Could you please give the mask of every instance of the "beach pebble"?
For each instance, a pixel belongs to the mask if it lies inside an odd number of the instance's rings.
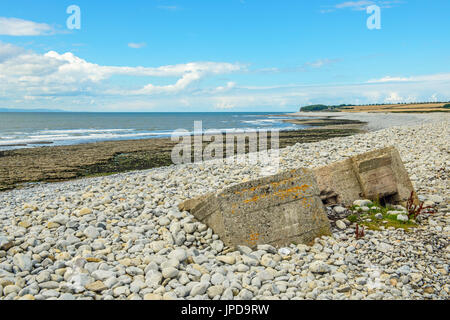
[[[90,226],[86,228],[83,233],[89,238],[94,239],[98,238],[100,234],[99,233],[99,232],[96,227]]]
[[[31,271],[32,267],[32,261],[30,257],[30,256],[23,254],[16,254],[13,258],[13,263],[22,271]]]
[[[363,207],[367,207],[367,206],[372,204],[372,201],[367,199],[363,200],[355,200],[353,203],[354,206]]]
[[[172,251],[171,251],[168,256],[169,259],[175,259],[181,262],[185,261],[187,259],[187,255],[186,250],[182,249],[176,249]]]
[[[332,209],[338,214],[342,214],[346,212],[347,211],[346,208],[345,208],[341,206],[336,206]]]
[[[347,228],[347,226],[342,220],[338,220],[337,222],[336,220],[336,225],[339,229],[343,230]]]
[[[315,168],[346,159],[351,156],[393,145],[397,148],[420,199],[436,209],[434,214],[421,213],[415,220],[417,227],[406,232],[383,223],[393,218],[380,214],[381,208],[375,209],[371,201],[359,199],[354,202],[355,212],[346,209],[350,204],[338,203],[325,207],[333,226],[332,233],[313,240],[307,244],[287,243],[280,246],[266,244],[230,246],[204,223],[199,221],[190,213],[177,209],[180,203],[236,184],[265,176],[268,169],[260,164],[228,164],[218,161],[173,166],[56,183],[40,183],[0,193],[0,299],[53,300],[138,300],[211,299],[232,300],[299,299],[364,300],[368,299],[411,300],[449,300],[448,271],[450,221],[448,199],[450,160],[446,135],[450,124],[440,114],[434,121],[416,126],[394,127],[350,136],[294,145],[280,150],[280,172],[297,168]],[[365,229],[365,237],[357,239],[348,214],[359,215],[361,219],[382,225],[379,230]],[[405,206],[392,205],[388,215],[408,218]]]
[[[177,276],[179,272],[176,268],[172,267],[162,268],[162,276],[165,278],[173,278]]]
[[[315,262],[311,263],[309,268],[311,272],[316,273],[327,273],[331,270],[329,265],[324,262],[320,261],[313,261]]]

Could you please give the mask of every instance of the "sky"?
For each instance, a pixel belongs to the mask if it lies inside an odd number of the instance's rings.
[[[297,111],[300,106],[315,104],[357,104],[435,101],[450,101],[450,0],[359,0],[355,1],[335,0],[130,0],[126,1],[78,0],[0,0],[0,108],[43,109],[102,112],[230,112]],[[366,8],[379,8],[379,16]],[[378,21],[380,28],[373,28]]]

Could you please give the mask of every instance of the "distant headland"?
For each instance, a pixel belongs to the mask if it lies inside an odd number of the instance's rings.
[[[348,104],[334,105],[326,105],[320,104],[304,106],[300,108],[300,112],[383,112],[394,113],[398,112],[405,113],[412,112],[417,113],[440,112],[450,112],[450,102],[416,102],[414,103],[381,104],[353,105]]]
[[[0,108],[0,112],[66,112],[68,111],[53,109],[23,109],[5,108]]]

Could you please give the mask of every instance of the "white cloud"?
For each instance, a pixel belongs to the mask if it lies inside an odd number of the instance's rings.
[[[403,99],[397,92],[391,92],[387,98],[386,97],[385,102],[390,103],[398,103],[404,101],[404,97]]]
[[[25,50],[22,48],[6,43],[2,43],[0,40],[0,63],[17,55],[23,53]]]
[[[415,76],[407,77],[394,77],[388,76],[378,79],[373,79],[368,81],[367,83],[381,83],[402,82],[409,82],[428,81],[426,82],[433,81],[450,81],[450,73],[440,73],[442,74],[424,75]]]
[[[60,54],[54,51],[50,51],[44,54],[39,54],[32,52],[26,52],[17,47],[8,44],[0,43],[0,77],[3,81],[3,87],[9,86],[16,90],[21,88],[29,94],[59,94],[92,91],[96,90],[103,94],[128,95],[149,95],[165,93],[177,93],[186,89],[193,83],[207,76],[225,74],[241,70],[244,66],[237,64],[218,62],[194,62],[183,64],[162,66],[154,68],[150,67],[133,67],[103,66],[89,62],[76,56],[70,52]],[[109,87],[103,90],[101,86],[114,75],[121,75],[135,77],[160,77],[169,78],[174,77],[179,79],[173,84],[161,85],[150,83],[141,88],[119,90]]]
[[[225,86],[219,86],[215,88],[212,92],[213,93],[222,93],[227,92],[231,90],[236,87],[236,83],[231,81],[228,81]]]
[[[384,9],[391,8],[395,5],[404,3],[404,1],[398,0],[388,0],[384,1],[376,0],[373,1],[369,0],[361,0],[359,1],[348,1],[337,4],[333,6],[323,6],[325,7],[319,11],[322,13],[327,13],[342,9],[349,9],[355,11],[362,11],[366,10],[368,6],[374,5],[378,5],[379,7]]]
[[[129,42],[128,47],[136,49],[138,49],[142,48],[146,46],[146,43],[142,42],[143,43],[130,43]]]
[[[264,80],[260,74],[253,80],[246,78],[233,79],[234,73],[246,71],[247,66],[238,63],[216,62],[195,62],[155,67],[106,66],[93,63],[79,57],[70,52],[61,54],[52,50],[42,55],[13,45],[0,42],[0,106],[22,108],[27,107],[63,109],[82,111],[144,111],[148,110],[161,111],[177,111],[190,110],[207,111],[212,109],[223,110],[257,110],[261,108],[284,111],[298,109],[299,105],[319,103],[323,104],[434,101],[450,101],[450,73],[422,75],[400,76],[388,76],[359,83],[307,85],[293,84],[277,85],[269,74]],[[139,79],[133,86],[132,81],[125,81],[126,85],[118,85],[116,76],[124,76]],[[327,59],[310,62],[310,68],[326,65]],[[224,81],[218,86],[216,81]],[[222,79],[227,74],[227,81]]]
[[[380,83],[391,82],[395,82],[408,81],[408,78],[400,77],[395,77],[387,76],[380,79],[373,79],[368,81],[368,83]]]
[[[275,67],[271,67],[261,68],[255,70],[251,70],[248,72],[257,73],[271,73],[294,72],[306,72],[312,69],[319,69],[323,67],[332,65],[337,63],[341,61],[341,59],[332,59],[326,58],[324,59],[319,59],[314,61],[306,62],[300,66],[292,66],[280,68]]]
[[[226,97],[216,98],[217,101],[214,106],[215,109],[220,110],[227,110],[232,109],[236,107],[236,103],[232,100],[237,100],[232,98]]]
[[[142,89],[125,92],[122,94],[135,95],[146,95],[168,93],[177,93],[186,89],[190,85],[208,75],[214,75],[225,74],[241,70],[242,66],[238,64],[207,62],[198,62],[196,63],[190,63],[179,65],[161,67],[155,70],[148,70],[150,75],[168,76],[170,75],[181,76],[179,80],[174,84],[162,86],[151,84],[146,85]],[[155,75],[151,73],[155,71]]]
[[[38,23],[31,21],[16,18],[12,18],[0,17],[0,35],[15,36],[31,36],[48,35],[54,32],[53,28],[49,25],[44,23]]]
[[[350,1],[342,3],[336,5],[335,8],[339,9],[350,8],[353,10],[359,10],[357,11],[364,10],[375,2],[371,1],[368,1],[362,0],[364,1]]]

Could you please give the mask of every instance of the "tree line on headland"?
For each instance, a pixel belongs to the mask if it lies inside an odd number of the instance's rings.
[[[348,109],[352,109],[348,107],[361,106],[368,106],[391,105],[409,105],[430,104],[434,104],[447,103],[445,102],[418,102],[410,103],[405,102],[401,103],[387,103],[363,104],[357,105],[351,104],[329,105],[317,104],[300,107],[300,111],[304,112],[325,111],[332,112],[336,112]],[[450,109],[450,100],[449,103],[445,104],[442,108]]]

